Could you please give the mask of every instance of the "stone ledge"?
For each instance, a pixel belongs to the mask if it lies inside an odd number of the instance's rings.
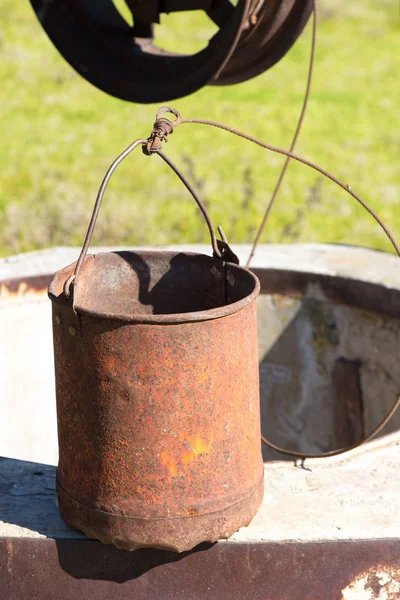
[[[270,268],[342,277],[384,285],[390,288],[400,289],[400,278],[399,259],[396,255],[357,246],[325,244],[261,244],[251,264],[253,269]],[[59,269],[77,260],[81,248],[67,247],[56,247],[0,259],[0,281],[17,278],[32,277],[46,273],[52,274]],[[146,246],[146,250],[176,250],[198,252],[212,254],[209,244],[182,244],[163,246]],[[250,244],[239,244],[232,246],[243,265],[250,254]],[[136,247],[91,247],[89,253],[103,252],[122,249],[139,250],[144,248]],[[382,266],[383,259],[385,263],[383,270]]]

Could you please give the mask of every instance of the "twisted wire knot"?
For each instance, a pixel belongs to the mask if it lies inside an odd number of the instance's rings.
[[[143,151],[147,156],[161,149],[162,142],[168,141],[167,136],[173,132],[173,124],[168,119],[164,118],[160,118],[155,121],[152,132],[146,143],[143,147]]]
[[[173,133],[174,128],[181,120],[180,114],[176,110],[169,107],[162,107],[157,113],[152,132],[146,143],[143,147],[144,154],[149,155],[161,149],[161,144],[168,141],[167,136]],[[171,113],[175,115],[176,119],[173,121],[161,115]]]

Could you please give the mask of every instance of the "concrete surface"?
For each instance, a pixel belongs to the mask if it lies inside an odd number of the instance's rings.
[[[251,264],[252,268],[266,268],[293,269],[298,271],[320,273],[359,279],[370,282],[375,282],[390,287],[400,289],[400,275],[397,256],[357,246],[334,244],[261,244]],[[81,248],[65,247],[57,247],[8,257],[0,260],[0,281],[46,273],[53,273],[60,268],[77,260]],[[146,250],[175,250],[200,252],[211,254],[210,244],[183,244],[151,247],[146,245]],[[239,257],[241,264],[245,263],[250,251],[250,244],[232,245],[233,250]],[[106,246],[90,247],[89,253],[109,251],[117,248]],[[140,249],[140,247],[119,247],[116,249]]]

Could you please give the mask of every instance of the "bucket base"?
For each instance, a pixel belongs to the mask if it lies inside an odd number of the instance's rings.
[[[84,505],[74,499],[57,483],[59,510],[62,517],[69,526],[82,531],[89,537],[100,541],[106,544],[113,544],[118,548],[130,551],[145,547],[150,547],[178,552],[188,551],[202,542],[215,542],[229,537],[242,527],[248,525],[255,515],[263,499],[264,483],[263,478],[247,498],[225,508],[214,512],[195,516],[153,519],[135,518],[116,515]]]

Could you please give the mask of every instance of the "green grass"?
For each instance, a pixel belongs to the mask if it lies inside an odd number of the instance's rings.
[[[59,244],[81,244],[97,189],[108,165],[133,139],[149,135],[158,106],[133,105],[107,96],[80,78],[58,54],[40,27],[28,1],[0,0],[0,161],[0,253],[4,255]],[[395,236],[400,238],[400,20],[397,0],[322,0],[320,10],[317,57],[312,97],[297,152],[329,169],[362,196],[391,227]],[[199,126],[188,125],[178,128],[164,149],[191,177],[209,207],[215,224],[222,224],[229,239],[234,242],[251,242],[284,160],[226,133]],[[146,158],[138,151],[119,168],[106,195],[94,241],[99,244],[147,244],[207,241],[207,231],[186,191],[157,157]],[[276,145],[289,146],[302,101],[308,64],[311,29],[309,25],[290,53],[270,71],[244,84],[230,87],[208,87],[191,96],[171,103],[186,117],[200,117],[221,120]],[[372,219],[347,194],[306,167],[293,163],[262,241],[343,242],[390,250],[390,245]],[[160,43],[179,51],[198,50],[210,34],[208,21],[201,15],[184,14],[165,18],[166,29],[159,31]],[[180,37],[173,33],[179,17],[179,24]]]

